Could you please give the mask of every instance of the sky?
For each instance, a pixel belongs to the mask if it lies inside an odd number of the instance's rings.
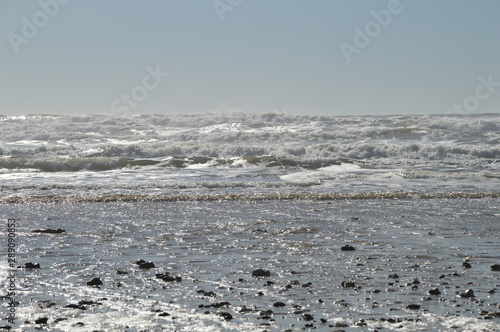
[[[177,114],[238,111],[322,115],[467,114],[500,112],[500,1],[494,0],[254,0],[135,0],[50,0],[28,1],[0,1],[0,115],[51,114],[96,114],[125,116],[135,114]]]

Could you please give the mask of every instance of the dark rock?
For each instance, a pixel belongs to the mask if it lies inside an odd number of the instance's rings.
[[[321,323],[327,323],[327,320],[323,318],[320,319]]]
[[[500,271],[500,264],[495,264],[491,266],[491,270],[494,271]]]
[[[353,246],[349,245],[344,245],[346,246],[341,247],[341,251],[352,251],[356,250]]]
[[[310,282],[304,284],[302,284],[301,287],[306,288],[314,287],[312,286],[314,285]]]
[[[146,263],[146,261],[142,259],[139,260],[135,262],[136,265],[140,265]]]
[[[205,305],[202,307],[207,308],[218,308],[225,307],[227,308],[232,305],[228,302],[224,301],[216,303],[213,303],[209,305]]]
[[[8,330],[8,331],[12,329],[12,327],[8,325],[3,325],[5,326],[0,326],[0,330]]]
[[[348,327],[350,326],[346,323],[342,322],[336,322],[334,325],[334,327],[343,328]]]
[[[466,262],[463,262],[462,267],[465,268],[471,268],[472,267],[470,263]]]
[[[40,268],[40,264],[38,263],[34,264],[31,262],[27,262],[29,263],[25,263],[24,268],[33,269],[38,269]]]
[[[260,291],[256,294],[259,296],[263,296],[264,294],[264,293]]]
[[[41,317],[43,318],[39,318],[35,320],[35,324],[47,324],[48,320],[48,318],[46,317]]]
[[[163,317],[170,316],[170,314],[166,312],[162,312],[164,313],[161,313],[157,316]]]
[[[432,295],[440,295],[441,293],[438,288],[434,288],[430,290],[429,289],[429,294]]]
[[[217,295],[216,293],[212,291],[207,291],[209,292],[204,292],[203,295],[205,296],[212,297],[216,297]]]
[[[82,300],[78,302],[78,305],[102,305],[102,303],[93,301],[91,300]]]
[[[78,304],[70,304],[64,307],[69,308],[82,310],[86,310],[87,309],[84,305]]]
[[[420,305],[416,304],[409,304],[407,307],[407,309],[416,310],[420,309],[421,307]]]
[[[118,270],[115,272],[119,275],[124,275],[129,273],[126,271]]]
[[[233,317],[230,313],[226,312],[221,312],[217,314],[222,317],[226,320],[232,320],[233,318]]]
[[[270,286],[274,284],[274,282],[272,281],[265,281],[267,282],[263,285],[266,286]]]
[[[87,285],[90,286],[98,286],[103,285],[103,283],[99,277],[96,277],[91,280],[92,281],[87,282]]]
[[[156,278],[161,279],[164,281],[169,282],[180,282],[182,281],[182,277],[178,277],[170,276],[169,272],[163,272],[165,273],[161,273],[155,274]]]
[[[261,316],[268,315],[272,315],[275,313],[271,310],[263,310],[265,311],[261,311],[260,314]]]
[[[244,306],[243,305],[242,309],[241,309],[238,311],[240,314],[244,314],[249,312],[253,312],[255,310],[246,307]]]
[[[468,298],[475,297],[475,295],[472,289],[467,289],[469,290],[464,291],[466,292],[460,293],[460,297]]]
[[[146,262],[139,264],[139,268],[144,269],[148,269],[155,268],[155,264],[152,262]]]
[[[286,304],[282,302],[278,301],[279,302],[276,302],[272,305],[275,307],[282,307],[286,306]]]
[[[60,234],[65,232],[65,230],[60,228],[56,229],[37,229],[32,231],[33,233],[37,233],[54,234]]]
[[[351,281],[344,281],[340,284],[344,287],[347,288],[352,288],[356,287],[355,283]]]
[[[310,321],[314,320],[314,317],[310,314],[303,314],[302,317],[305,321]]]
[[[388,278],[399,279],[399,275],[397,274],[392,274],[388,276]]]
[[[252,272],[252,277],[270,277],[271,274],[270,271],[261,269],[257,269]]]

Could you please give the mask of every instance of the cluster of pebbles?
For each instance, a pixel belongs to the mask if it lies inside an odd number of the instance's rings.
[[[233,281],[231,287],[221,286],[210,289],[198,287],[200,280],[178,276],[165,271],[159,272],[154,262],[141,259],[132,263],[137,271],[144,271],[150,274],[151,280],[156,279],[168,284],[179,283],[190,283],[194,297],[190,300],[198,313],[212,315],[225,322],[252,321],[263,331],[287,325],[282,331],[318,329],[341,332],[345,328],[356,328],[369,327],[376,331],[386,329],[402,329],[405,323],[418,324],[421,320],[419,314],[429,312],[429,307],[466,307],[464,311],[470,311],[474,307],[478,308],[476,317],[483,320],[500,319],[500,302],[487,302],[473,290],[473,284],[460,279],[462,273],[456,272],[438,275],[433,282],[424,282],[417,278],[412,278],[408,272],[419,270],[419,265],[411,266],[409,270],[400,272],[405,278],[394,272],[386,276],[386,280],[377,280],[370,285],[370,278],[360,276],[359,280],[353,279],[341,281],[339,285],[332,285],[330,292],[334,293],[340,290],[346,297],[334,301],[331,305],[340,308],[348,308],[356,301],[365,301],[373,309],[383,306],[392,306],[385,311],[394,312],[394,316],[376,315],[355,319],[336,319],[317,313],[316,307],[328,305],[327,300],[322,299],[321,295],[327,295],[325,289],[317,290],[313,282],[305,280],[299,280],[303,273],[289,270],[276,272],[260,268],[252,271]],[[109,298],[98,298],[93,300],[83,299],[75,303],[64,304],[65,308],[84,311],[102,306]],[[41,316],[31,321],[25,321],[24,324],[33,324],[39,329],[53,327],[70,317],[55,317]],[[82,283],[82,287],[109,287],[120,288],[124,285],[120,280],[116,280],[109,285],[100,277],[95,277],[90,280]],[[399,299],[405,293],[414,299],[420,294],[420,300],[407,303],[400,301],[393,301],[389,304],[384,298],[397,291]],[[160,319],[167,319],[174,321],[179,318],[175,313],[159,308],[150,310]],[[301,303],[300,293],[314,294],[318,294],[314,305]],[[228,294],[237,294],[248,301],[253,301],[252,305],[230,302],[236,297],[226,298]],[[117,279],[126,280],[131,274],[123,269],[117,269],[116,273]],[[248,290],[258,289],[254,286],[246,287],[248,283],[260,283],[267,290],[253,293]],[[49,310],[58,304],[50,301],[42,301],[38,307]],[[286,298],[285,294],[293,290],[300,296],[272,302],[272,298]],[[41,265],[30,262],[18,268],[39,269]],[[356,248],[351,245],[345,245],[339,250],[355,252]],[[472,268],[471,261],[465,260],[462,265],[463,270]],[[491,271],[500,271],[500,263],[490,266]],[[84,320],[73,324],[74,327],[86,327]],[[497,289],[493,288],[487,292],[490,296],[496,293]],[[11,327],[6,325],[0,328],[8,331]],[[379,302],[376,297],[385,293]],[[356,265],[363,268],[363,262]],[[464,303],[460,299],[469,301]]]

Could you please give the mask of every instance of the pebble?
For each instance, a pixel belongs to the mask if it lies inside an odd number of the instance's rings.
[[[429,289],[429,294],[432,295],[440,295],[441,293],[438,288],[434,288],[430,290]]]
[[[271,274],[270,271],[262,269],[257,269],[253,271],[252,272],[252,277],[270,277]]]
[[[87,283],[88,286],[98,286],[103,285],[103,283],[99,277],[96,277],[94,278],[88,282]]]
[[[467,289],[469,290],[464,291],[466,292],[460,293],[460,297],[468,298],[475,297],[475,295],[472,289]]]

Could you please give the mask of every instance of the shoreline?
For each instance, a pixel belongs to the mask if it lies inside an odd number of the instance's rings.
[[[45,195],[25,197],[18,196],[3,198],[0,199],[0,204],[52,203],[91,203],[124,202],[165,202],[188,201],[257,201],[302,200],[319,201],[352,200],[389,199],[469,199],[500,198],[500,193],[489,192],[479,193],[449,192],[426,193],[416,192],[375,192],[353,193],[312,193],[302,192],[300,193],[263,193],[241,194],[222,193],[214,194],[178,194],[174,195],[162,194],[112,194],[80,196]]]

